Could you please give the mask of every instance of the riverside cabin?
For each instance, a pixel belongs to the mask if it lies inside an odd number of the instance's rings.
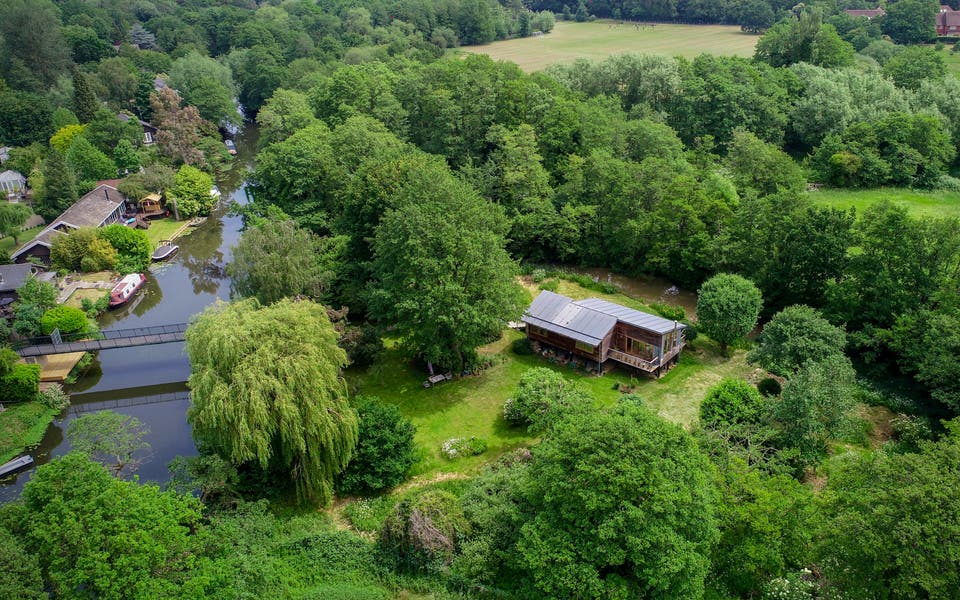
[[[685,324],[645,313],[596,298],[574,301],[566,296],[543,290],[529,307],[522,318],[528,339],[534,342],[568,352],[596,363],[598,372],[602,374],[604,363],[610,360],[659,377],[675,362],[685,343]]]

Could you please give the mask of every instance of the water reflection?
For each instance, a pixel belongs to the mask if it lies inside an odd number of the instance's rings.
[[[159,345],[100,351],[83,377],[71,387],[72,406],[49,427],[39,446],[30,451],[38,466],[69,451],[69,445],[64,436],[68,423],[79,413],[108,409],[136,417],[151,429],[146,438],[152,449],[150,459],[142,464],[137,473],[143,481],[165,482],[169,476],[166,466],[175,456],[196,454],[186,416],[189,401],[183,394],[190,370],[182,342]],[[240,217],[227,215],[231,201],[246,203],[244,178],[252,164],[258,141],[258,130],[249,125],[237,138],[238,154],[233,166],[218,182],[223,198],[208,220],[177,241],[180,251],[171,260],[152,266],[143,291],[135,302],[104,315],[99,324],[106,330],[184,323],[216,300],[229,298],[229,283],[223,269],[230,258],[230,247],[237,243],[242,225]],[[0,503],[16,498],[24,482],[32,476],[32,470],[0,482]]]

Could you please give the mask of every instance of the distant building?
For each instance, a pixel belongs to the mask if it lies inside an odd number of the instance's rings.
[[[938,36],[960,36],[960,10],[955,10],[947,5],[941,5],[936,18],[936,28]]]
[[[50,252],[54,238],[59,235],[66,235],[75,230],[85,227],[101,227],[122,221],[127,199],[114,187],[106,185],[98,185],[95,189],[82,197],[36,236],[33,240],[24,245],[11,255],[12,262],[19,264],[27,263],[30,258],[38,259],[45,264],[50,265]]]
[[[542,291],[529,307],[522,318],[529,339],[543,345],[584,358],[588,364],[596,365],[598,371],[602,372],[603,364],[611,359],[617,362],[658,376],[673,364],[684,346],[686,325],[678,322],[635,310],[600,299],[590,298],[578,301],[549,291]]]
[[[886,15],[886,13],[882,7],[878,7],[874,9],[849,9],[845,10],[845,13],[853,17],[859,17],[866,18],[869,20]]]
[[[14,201],[23,194],[27,187],[27,179],[19,172],[11,170],[7,170],[0,173],[0,190],[9,200]]]
[[[8,305],[10,300],[18,300],[18,295],[16,290],[21,287],[30,275],[37,272],[38,268],[30,264],[12,264],[8,265],[0,265],[0,303]]]
[[[150,145],[154,143],[156,134],[158,130],[148,122],[138,119],[137,120],[142,127],[144,132],[143,141],[143,145]],[[125,112],[118,113],[118,117],[122,122],[127,122],[136,117]]]

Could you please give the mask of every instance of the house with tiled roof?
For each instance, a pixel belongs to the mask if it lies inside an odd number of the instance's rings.
[[[951,7],[947,5],[941,5],[935,21],[937,33],[938,36],[960,36],[960,10],[955,10]]]
[[[82,197],[43,230],[32,240],[21,247],[11,255],[12,262],[20,264],[25,263],[32,258],[48,265],[50,264],[50,252],[54,239],[60,235],[67,235],[71,232],[84,227],[101,227],[122,221],[127,198],[114,187],[101,184]]]

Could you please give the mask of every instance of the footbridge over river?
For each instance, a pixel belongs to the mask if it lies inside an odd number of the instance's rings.
[[[101,350],[171,343],[184,341],[187,323],[138,328],[109,330],[92,335],[88,333],[82,334],[45,336],[22,341],[14,345],[14,350],[23,358],[78,352],[95,352]]]

